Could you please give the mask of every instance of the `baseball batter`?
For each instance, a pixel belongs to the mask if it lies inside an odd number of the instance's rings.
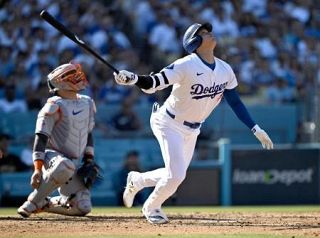
[[[131,208],[136,193],[146,187],[155,187],[153,191],[143,205],[142,212],[149,222],[155,224],[167,223],[169,220],[161,209],[162,204],[174,193],[185,178],[187,169],[191,161],[194,151],[197,138],[200,132],[201,125],[224,97],[238,117],[254,134],[265,149],[273,149],[273,144],[266,132],[259,127],[252,119],[235,89],[238,84],[235,74],[229,64],[214,56],[214,50],[216,46],[216,41],[212,32],[212,25],[208,23],[202,24],[195,23],[186,30],[183,39],[183,47],[190,54],[185,57],[179,59],[156,74],[150,75],[139,75],[123,70],[118,74],[114,74],[116,82],[123,85],[135,85],[141,88],[145,93],[153,93],[158,90],[162,90],[172,84],[173,86],[171,94],[160,108],[155,103],[150,121],[152,130],[160,145],[165,167],[143,173],[133,171],[128,174],[126,188],[123,195],[124,205]]]
[[[47,102],[38,114],[33,152],[34,168],[34,172],[31,178],[31,184],[34,190],[29,196],[27,200],[17,211],[22,217],[28,217],[33,213],[44,211],[47,212],[68,215],[81,216],[85,215],[91,211],[91,201],[89,189],[92,181],[96,175],[95,171],[85,170],[90,165],[94,165],[93,159],[94,153],[93,141],[91,132],[94,126],[94,117],[96,110],[94,102],[90,97],[83,95],[77,93],[85,88],[88,83],[80,65],[78,64],[68,63],[58,67],[49,74],[47,78],[49,89],[55,96],[49,98]],[[77,171],[85,171],[89,176],[85,182]],[[48,197],[57,187],[60,195],[55,197]],[[81,158],[83,158],[83,164],[80,168]]]

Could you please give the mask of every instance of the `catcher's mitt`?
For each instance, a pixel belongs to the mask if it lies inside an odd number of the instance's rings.
[[[89,189],[98,181],[103,179],[103,177],[101,173],[101,169],[99,165],[96,164],[94,160],[91,160],[84,163],[83,164],[78,170],[77,173],[80,178],[82,178],[84,185]]]

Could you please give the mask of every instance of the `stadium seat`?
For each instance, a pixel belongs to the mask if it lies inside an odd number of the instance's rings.
[[[274,143],[293,143],[295,142],[298,123],[297,111],[297,107],[293,105],[269,105],[261,105],[257,106],[249,106],[248,109],[253,118],[262,128],[268,132]],[[255,144],[259,143],[253,135],[249,133],[248,129],[237,117],[228,105],[222,104],[211,114],[203,126],[207,130],[211,130],[214,135],[214,138],[229,137],[233,144]]]
[[[16,139],[18,140],[30,136],[34,134],[36,120],[37,116],[37,112],[33,111],[29,111],[31,112],[21,113],[3,113],[0,118],[0,125],[1,131],[2,133],[6,133],[12,136]]]
[[[0,180],[2,184],[1,192],[2,196],[21,197],[26,197],[32,190],[32,188],[29,182],[30,182],[30,178],[32,174],[31,172],[22,172],[18,173],[4,173],[0,174]]]
[[[117,200],[115,191],[113,189],[113,182],[112,173],[109,172],[111,171],[104,171],[103,177],[104,176],[103,180],[98,183],[98,184],[93,186],[91,193],[92,202],[94,206],[101,206],[108,205],[113,206],[117,204]]]

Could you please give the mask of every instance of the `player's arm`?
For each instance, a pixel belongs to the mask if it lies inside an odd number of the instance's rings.
[[[84,154],[83,161],[85,163],[91,162],[94,158],[94,142],[92,132],[88,133],[87,143]]]
[[[41,110],[38,115],[36,126],[35,137],[32,156],[34,164],[34,172],[31,178],[31,182],[30,183],[33,188],[38,188],[40,184],[42,176],[42,169],[44,162],[45,154],[45,150],[52,130],[57,120],[59,120],[59,105],[49,99],[45,106]]]
[[[254,122],[245,106],[239,96],[239,95],[234,87],[233,89],[226,89],[224,92],[224,96],[227,102],[240,120],[250,129],[261,143],[263,147],[264,148],[268,149],[272,149],[273,148],[273,144],[267,133],[263,130]]]
[[[31,182],[30,183],[33,188],[38,188],[40,184],[42,175],[42,169],[44,162],[45,154],[45,150],[48,140],[48,136],[40,133],[36,133],[34,143],[32,156],[34,165],[34,172],[31,178]]]
[[[118,74],[114,73],[114,77],[116,82],[121,85],[135,85],[140,88],[143,92],[148,93],[153,93],[159,90],[166,88],[171,85],[178,83],[183,79],[186,72],[185,68],[187,67],[182,60],[178,60],[170,65],[164,68],[158,73],[147,75],[138,75],[134,73],[125,70],[121,70]]]
[[[93,130],[95,125],[95,116],[97,109],[94,100],[90,98],[89,101],[90,108],[89,121],[89,130],[87,138],[87,142],[84,153],[83,160],[84,163],[88,162],[94,159],[94,141],[92,133]]]
[[[97,179],[102,179],[102,177],[99,165],[95,162],[94,157],[94,149],[93,136],[91,132],[89,132],[88,135],[87,143],[84,154],[83,159],[83,163],[77,172],[78,175],[82,180],[85,186],[89,189],[90,189]]]
[[[162,70],[160,73],[148,75],[138,75],[131,72],[124,70],[120,70],[119,74],[114,74],[116,82],[121,85],[135,85],[147,93],[153,93],[158,90],[162,90],[170,85],[169,81],[165,73]]]

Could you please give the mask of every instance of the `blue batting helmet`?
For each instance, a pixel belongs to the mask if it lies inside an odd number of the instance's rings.
[[[212,25],[209,23],[200,24],[198,23],[194,23],[188,28],[184,34],[183,39],[183,46],[184,48],[189,54],[192,53],[201,45],[202,41],[202,37],[197,34],[199,31],[199,30],[204,28],[205,29],[209,32],[213,31],[212,30]]]

